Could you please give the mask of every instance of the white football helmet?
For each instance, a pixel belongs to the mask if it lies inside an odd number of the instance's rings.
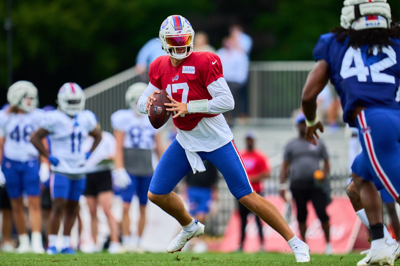
[[[86,97],[82,89],[79,85],[75,83],[70,82],[64,84],[60,89],[58,93],[57,99],[57,103],[61,111],[65,113],[70,116],[74,116],[80,112],[84,110]]]
[[[137,82],[130,86],[127,90],[125,96],[126,103],[131,109],[136,110],[136,105],[142,93],[144,92],[148,85],[145,83],[141,82]]]
[[[343,9],[342,7],[341,22],[341,26],[347,29],[351,28],[355,30],[359,30],[375,28],[390,28],[392,19],[391,14],[391,10],[390,6],[387,2],[387,0],[345,0]]]
[[[179,15],[173,15],[166,18],[160,27],[159,36],[163,50],[169,55],[173,58],[180,60],[185,58],[189,56],[193,51],[193,45],[194,37],[195,33],[191,25],[187,19]],[[181,48],[186,47],[186,53],[182,53],[180,54],[176,52],[176,48]]]
[[[38,91],[34,84],[30,82],[26,81],[18,81],[12,84],[8,90],[7,97],[8,102],[11,106],[16,107],[26,112],[30,112],[37,108],[38,104]]]

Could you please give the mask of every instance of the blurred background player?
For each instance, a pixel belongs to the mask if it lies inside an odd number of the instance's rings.
[[[194,52],[208,51],[209,52],[215,53],[216,51],[214,47],[209,44],[209,41],[207,33],[200,31],[196,33],[194,40]]]
[[[70,254],[75,254],[74,250],[70,246],[70,235],[72,227],[76,219],[79,203],[79,198],[83,194],[86,182],[85,177],[85,161],[90,155],[101,141],[101,131],[96,128],[97,120],[94,114],[89,110],[84,111],[85,103],[85,96],[83,91],[77,83],[65,83],[60,89],[57,96],[58,110],[46,112],[41,122],[41,126],[32,136],[31,141],[38,151],[50,161],[54,175],[51,181],[52,200],[52,210],[50,216],[50,227],[48,231],[49,236],[47,254],[57,254],[56,244],[61,216],[64,215],[64,229],[61,253]],[[94,136],[94,140],[92,148],[85,154],[82,145],[88,135]],[[50,137],[50,145],[51,155],[45,148],[42,141],[48,134]]]
[[[7,95],[7,99],[10,105],[8,109],[0,113],[0,126],[4,134],[4,146],[0,146],[0,150],[4,152],[2,159],[2,168],[5,178],[5,186],[11,202],[13,216],[16,229],[19,236],[19,246],[16,252],[23,253],[29,252],[40,253],[44,253],[41,230],[42,222],[40,204],[40,200],[39,153],[30,142],[30,135],[39,127],[43,114],[41,110],[37,109],[38,102],[37,89],[31,82],[25,81],[18,81],[9,88]],[[29,239],[23,200],[23,193],[27,194],[29,213],[29,222],[32,232],[32,246]]]
[[[50,178],[51,174],[49,162],[47,161],[42,161],[39,173],[41,180],[41,191],[42,189],[41,202],[42,215],[43,221],[42,230],[44,242],[44,245],[47,249],[48,243],[47,244],[48,235],[48,229],[50,226],[49,221],[51,209],[51,201],[50,182]],[[42,142],[47,150],[48,149],[51,154],[50,147],[50,140],[48,136],[46,136],[46,141]],[[55,110],[55,107],[51,105],[47,105],[42,108],[45,112]]]
[[[186,177],[186,193],[189,204],[189,212],[192,217],[202,223],[205,224],[207,216],[210,212],[210,209],[214,201],[218,200],[218,170],[213,164],[206,160],[203,161],[206,171],[197,173],[190,172]],[[191,250],[197,253],[202,253],[207,251],[207,246],[203,239],[199,238],[191,243]]]
[[[146,220],[146,205],[148,201],[147,194],[154,170],[153,165],[153,157],[154,151],[160,159],[163,150],[161,146],[161,136],[151,125],[147,115],[140,114],[137,110],[137,103],[140,96],[147,86],[145,83],[138,82],[129,87],[125,95],[126,103],[130,108],[115,112],[111,117],[111,123],[114,130],[114,134],[116,141],[115,170],[114,171],[115,178],[123,181],[128,180],[129,185],[119,191],[124,203],[123,205],[122,228],[122,243],[125,249],[129,251],[132,250],[131,240],[129,212],[132,199],[135,193],[139,200],[139,205],[140,216],[138,226],[137,251],[141,251],[140,243]]]
[[[5,178],[0,166],[0,210],[2,213],[2,228],[1,226],[2,241],[0,244],[1,250],[4,252],[14,252],[14,246],[11,239],[13,226],[12,220],[11,209],[11,205],[9,197],[5,188]],[[4,147],[4,132],[0,127],[0,147]],[[0,112],[0,116],[2,116],[1,112],[5,112],[9,107],[8,103],[1,108]],[[0,157],[3,158],[3,151],[4,150],[0,149]]]
[[[280,177],[281,188],[280,193],[284,200],[287,201],[286,190],[286,180],[290,176],[290,189],[297,207],[297,218],[302,239],[306,242],[306,232],[307,228],[306,223],[308,213],[307,208],[307,203],[311,200],[318,217],[321,222],[326,241],[326,245],[325,254],[329,255],[332,254],[332,247],[330,243],[330,234],[329,217],[327,214],[326,209],[329,203],[329,196],[324,190],[324,186],[328,185],[328,178],[330,169],[329,158],[325,145],[320,139],[318,145],[314,146],[305,140],[306,127],[304,115],[301,113],[296,116],[296,123],[298,130],[298,138],[292,140],[286,145],[284,153],[284,159],[281,170]],[[320,160],[324,162],[322,172],[320,169]]]
[[[101,208],[102,208],[107,219],[110,231],[110,244],[108,250],[109,253],[114,254],[119,253],[121,249],[118,232],[118,225],[117,221],[112,213],[113,192],[111,171],[114,166],[113,160],[115,155],[116,143],[114,136],[108,132],[102,131],[102,140],[86,162],[86,169],[87,173],[86,178],[86,188],[84,193],[91,217],[91,226],[92,238],[95,246],[91,249],[94,251],[101,251],[97,244],[98,228],[97,209],[99,204]],[[89,135],[83,143],[83,149],[85,152],[89,152],[95,139]],[[97,129],[100,130],[100,125],[98,124]]]
[[[255,138],[253,132],[248,132],[246,135],[246,149],[241,151],[241,153],[246,169],[248,176],[254,191],[262,196],[263,190],[263,181],[270,177],[271,167],[269,162],[269,158],[262,151],[255,148]],[[244,242],[248,215],[252,212],[239,202],[239,212],[241,220],[241,240],[239,250],[242,251]],[[259,217],[255,215],[256,222],[260,239],[260,251],[264,251],[264,240],[263,229],[261,221]]]
[[[371,231],[371,248],[365,258],[356,265],[388,264],[392,266],[400,255],[400,247],[395,241],[392,245],[386,242],[382,214],[382,203],[377,189],[386,189],[395,200],[399,203],[400,183],[400,142],[400,126],[399,122],[400,112],[400,106],[396,101],[396,93],[399,87],[400,73],[400,27],[398,23],[392,23],[391,6],[385,1],[372,1],[356,0],[344,2],[341,18],[341,26],[326,34],[321,35],[313,51],[314,58],[317,62],[309,75],[303,90],[302,107],[307,119],[307,128],[306,139],[311,143],[315,144],[319,134],[317,130],[323,131],[323,126],[316,116],[316,98],[330,78],[332,83],[340,96],[344,113],[343,120],[351,126],[359,129],[359,137],[363,150],[356,158],[352,166],[353,183],[357,190],[368,219]]]

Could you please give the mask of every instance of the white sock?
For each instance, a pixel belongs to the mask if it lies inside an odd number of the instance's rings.
[[[369,222],[366,214],[364,209],[362,209],[356,212],[357,215],[363,223],[367,228],[371,228],[369,226]],[[385,225],[384,226],[384,237],[386,237],[386,242],[387,244],[391,244],[395,243],[395,241],[390,234],[387,229]]]
[[[192,219],[192,220],[188,225],[184,226],[182,226],[183,230],[189,232],[195,230],[197,228],[197,224],[193,218]]]
[[[141,241],[141,237],[139,235],[137,238],[137,246],[140,246]]]
[[[22,234],[18,236],[19,240],[19,245],[22,246],[29,246],[30,244],[29,236],[26,234]]]
[[[110,242],[109,249],[111,249],[115,247],[120,247],[120,243],[118,242]]]
[[[55,247],[56,245],[57,239],[57,235],[53,235],[51,233],[48,237],[48,242],[49,240],[48,246],[51,247]]]
[[[69,248],[70,246],[70,236],[64,235],[63,238],[62,248],[64,249],[65,248]]]
[[[379,239],[378,239],[371,241],[371,249],[377,250],[382,249],[384,249],[386,247],[385,243],[385,239],[383,238]]]
[[[293,237],[293,238],[288,241],[287,242],[291,248],[291,249],[298,244],[300,243],[298,242],[303,242],[296,236]]]
[[[39,246],[43,247],[42,240],[42,236],[41,232],[32,232],[31,237],[32,242],[32,246]]]
[[[122,236],[122,244],[126,246],[130,246],[131,242],[131,236],[129,235],[126,235]]]

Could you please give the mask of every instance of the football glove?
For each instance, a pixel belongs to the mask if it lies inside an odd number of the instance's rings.
[[[41,183],[44,183],[49,180],[50,176],[50,167],[48,163],[43,162],[40,166],[39,175]]]
[[[116,169],[112,171],[113,186],[120,189],[124,189],[125,188],[132,183],[130,176],[128,174],[124,168],[119,168],[121,169]]]
[[[54,166],[56,166],[60,163],[59,159],[53,156],[49,156],[48,159],[50,163]]]
[[[92,153],[90,151],[86,153],[85,156],[86,160],[90,157]]]

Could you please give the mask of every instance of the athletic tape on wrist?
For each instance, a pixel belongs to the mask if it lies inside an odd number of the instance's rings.
[[[202,99],[204,100],[197,100],[189,101],[187,108],[189,113],[208,113],[209,111],[208,100],[206,99]]]
[[[311,121],[306,120],[305,122],[307,127],[311,127],[315,125],[319,122],[319,118],[318,120],[317,116],[315,116],[315,119]]]

